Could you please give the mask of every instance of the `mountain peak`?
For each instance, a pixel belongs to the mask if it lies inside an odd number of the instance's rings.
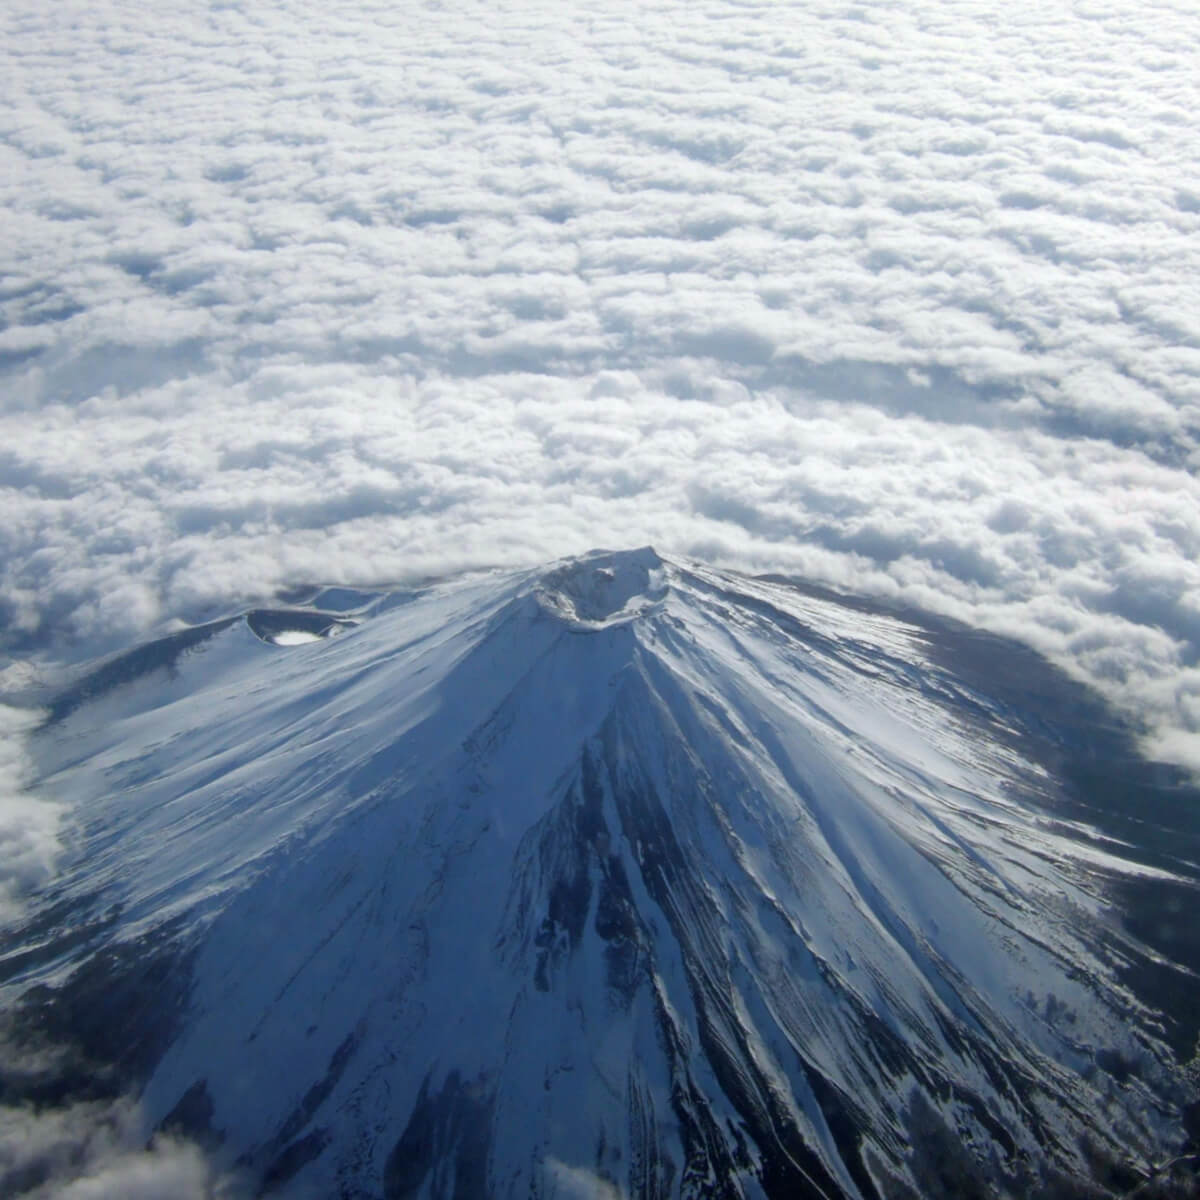
[[[669,567],[652,547],[617,552],[597,550],[554,566],[541,576],[536,593],[541,606],[556,617],[577,628],[600,628],[628,622],[659,607],[667,594]]]
[[[566,1194],[840,1200],[1029,1193],[1125,1160],[1162,1161],[1180,1144],[1188,1057],[1198,1034],[1186,935],[1162,933],[1195,899],[1200,849],[1190,814],[1149,857],[1148,792],[1137,791],[1128,824],[1096,829],[1115,786],[1090,758],[1088,805],[1071,817],[1063,757],[1075,743],[1094,756],[1096,722],[1050,674],[1014,676],[1009,645],[954,635],[772,581],[723,572],[642,550],[593,552],[536,570],[474,576],[366,601],[338,635],[280,648],[261,637],[287,624],[229,620],[64,709],[35,746],[42,785],[74,813],[73,849],[36,919],[0,953],[0,985],[33,1028],[134,1073],[147,1128],[181,1131],[241,1164],[273,1195],[507,1198]],[[52,1077],[13,1095],[69,1094],[79,1081]]]

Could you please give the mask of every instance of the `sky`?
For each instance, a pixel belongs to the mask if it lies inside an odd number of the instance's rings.
[[[642,544],[736,568],[780,572],[929,608],[1032,643],[1147,725],[1150,752],[1200,768],[1200,56],[1200,11],[1191,3],[710,0],[584,3],[167,2],[6,0],[0,29],[0,701],[54,661],[78,660],[306,582],[376,583]]]

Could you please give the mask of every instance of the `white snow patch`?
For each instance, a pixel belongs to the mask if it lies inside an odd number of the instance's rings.
[[[269,639],[273,644],[281,646],[292,646],[310,643],[322,640],[322,636],[312,632],[298,629],[296,630],[286,630],[278,632]]]

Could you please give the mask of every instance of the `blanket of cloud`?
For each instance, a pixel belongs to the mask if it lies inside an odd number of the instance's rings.
[[[108,649],[161,625],[305,581],[373,582],[637,543],[915,602],[1033,642],[1151,724],[1155,753],[1200,765],[1200,13],[1191,1],[810,0],[428,1],[215,0],[206,4],[8,0],[0,17],[0,616],[10,657],[54,644],[59,654]]]

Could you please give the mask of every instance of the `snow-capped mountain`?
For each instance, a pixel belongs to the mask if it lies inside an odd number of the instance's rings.
[[[258,612],[187,631],[104,664],[56,697],[35,743],[40,789],[72,813],[61,872],[0,958],[9,1042],[43,1050],[42,1065],[5,1075],[6,1097],[44,1102],[133,1090],[147,1127],[189,1136],[268,1194],[325,1197],[901,1197],[1120,1194],[1194,1139],[1200,837],[1193,792],[1128,758],[1129,735],[1039,660],[1000,641],[851,604],[788,583],[733,575],[640,549],[378,595],[326,590],[302,610]]]

